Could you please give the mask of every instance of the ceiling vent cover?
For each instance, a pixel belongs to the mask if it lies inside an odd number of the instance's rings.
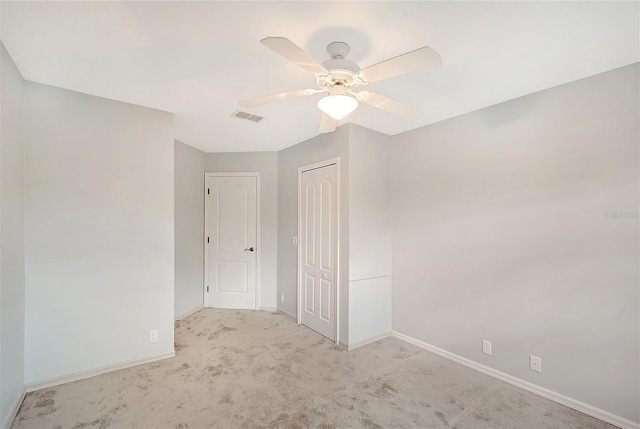
[[[247,120],[252,122],[257,123],[261,122],[264,118],[264,117],[256,115],[251,114],[247,112],[237,110],[231,115],[237,118]]]

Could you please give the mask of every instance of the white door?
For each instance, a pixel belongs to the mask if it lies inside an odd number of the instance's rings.
[[[208,306],[223,308],[256,309],[257,222],[257,177],[217,176],[208,176],[208,213],[207,244],[207,274],[206,301]]]
[[[337,166],[334,164],[302,172],[301,185],[301,227],[300,250],[301,284],[301,322],[312,329],[333,340],[336,338],[336,288],[338,192],[337,173]]]

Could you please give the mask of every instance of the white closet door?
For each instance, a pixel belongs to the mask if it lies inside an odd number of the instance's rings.
[[[302,323],[330,339],[335,340],[336,314],[336,294],[337,232],[338,200],[337,166],[333,164],[328,166],[302,172],[301,237],[300,243],[302,295],[301,303],[302,307],[301,315]]]

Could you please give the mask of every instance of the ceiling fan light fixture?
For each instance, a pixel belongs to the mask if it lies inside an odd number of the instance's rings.
[[[343,118],[356,109],[359,104],[356,99],[345,95],[329,95],[329,96],[322,98],[317,105],[319,109],[334,119],[339,120]]]

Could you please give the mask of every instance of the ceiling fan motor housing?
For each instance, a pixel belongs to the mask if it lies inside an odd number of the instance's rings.
[[[343,42],[338,41],[330,43],[327,47],[327,50],[332,58],[325,61],[321,64],[328,72],[327,76],[318,76],[317,83],[321,89],[331,90],[334,86],[339,85],[349,89],[355,88],[359,84],[354,77],[361,69],[355,62],[345,59],[350,50],[349,45]]]
[[[358,65],[352,61],[344,59],[330,59],[323,62],[322,64],[329,72],[327,76],[318,78],[318,84],[320,88],[327,89],[332,87],[337,84],[343,85],[349,88],[354,88],[357,84],[354,79],[354,75],[360,71],[360,69]]]
[[[336,71],[345,70],[351,71],[352,73],[356,73],[360,71],[360,67],[354,62],[346,59],[330,59],[322,62],[322,66],[324,66],[329,72],[336,70]]]

